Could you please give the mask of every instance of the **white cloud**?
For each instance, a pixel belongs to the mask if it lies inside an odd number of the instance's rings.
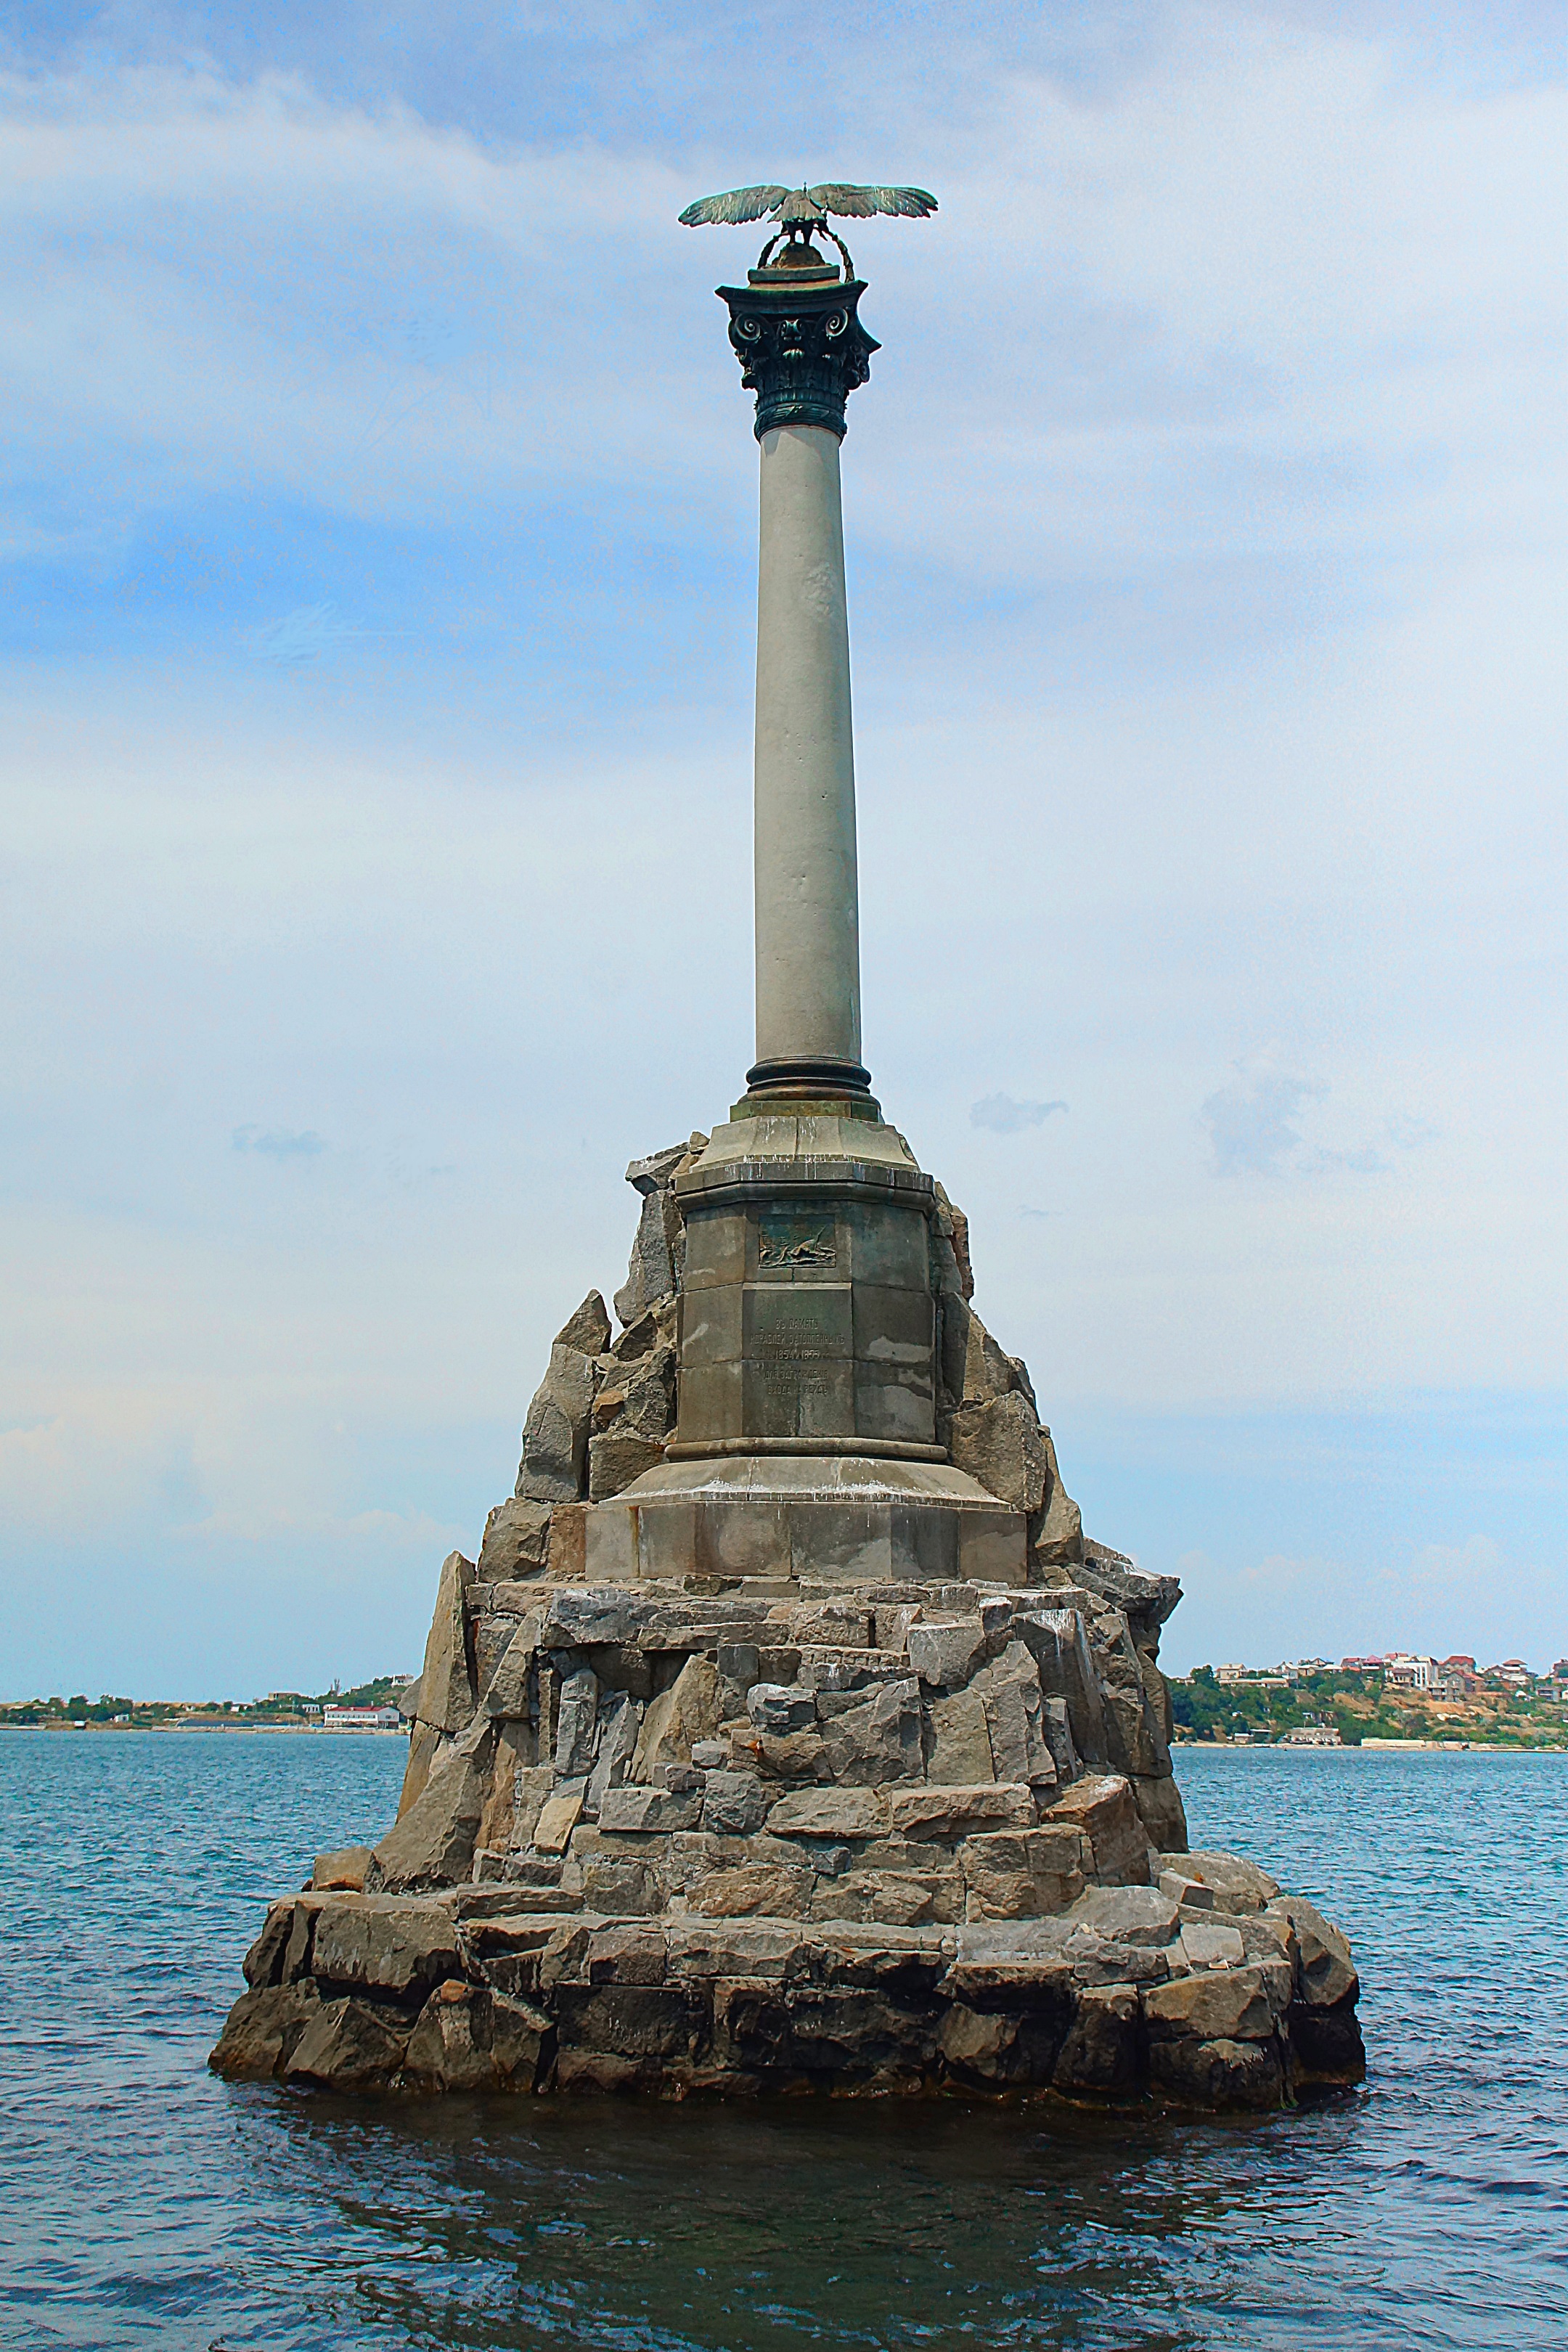
[[[999,1092],[975,1102],[970,1108],[971,1125],[1002,1134],[1014,1134],[1042,1124],[1054,1114],[1066,1113],[1069,1106],[1063,1100],[1016,1100],[1005,1093]]]

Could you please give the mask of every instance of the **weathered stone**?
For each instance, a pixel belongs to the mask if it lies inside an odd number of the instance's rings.
[[[719,1728],[719,1678],[713,1664],[703,1654],[689,1655],[672,1686],[649,1703],[642,1723],[631,1772],[632,1780],[643,1782],[660,1763],[689,1762],[693,1741],[713,1736]]]
[[[1080,1561],[1084,1551],[1080,1510],[1064,1488],[1049,1429],[1042,1426],[1040,1435],[1046,1460],[1045,1501],[1035,1526],[1030,1555],[1037,1569],[1045,1569]]]
[[[318,2004],[280,2070],[287,2081],[353,2095],[388,2089],[401,2071],[408,2040],[407,2022],[360,1999],[348,1996]]]
[[[1072,2024],[1063,2042],[1051,2078],[1056,2088],[1065,2093],[1110,2095],[1129,2092],[1135,2086],[1140,2071],[1141,2046],[1139,1995],[1132,1986],[1111,1984],[1081,1991]]]
[[[1275,2032],[1289,1999],[1289,1985],[1270,1984],[1266,1966],[1209,1969],[1148,1989],[1142,1999],[1151,2040],[1184,2038],[1194,2041],[1265,2039]]]
[[[540,1853],[560,1853],[565,1851],[583,1809],[585,1783],[581,1783],[571,1789],[562,1790],[544,1801],[536,1818],[531,1843]]]
[[[349,1898],[325,1904],[317,1915],[312,1971],[319,1987],[334,1991],[363,1991],[401,2002],[420,1997],[435,1983],[463,1973],[462,1955],[454,1921],[445,1910],[432,1904],[412,1903],[386,1906]]]
[[[1122,1943],[1161,1946],[1170,1943],[1178,1934],[1181,1923],[1177,1906],[1155,1887],[1141,1885],[1088,1887],[1074,1904],[1071,1914],[1073,1924],[1092,1927],[1099,1935]]]
[[[1038,1422],[1026,1397],[1015,1391],[983,1402],[964,1403],[953,1413],[948,1444],[953,1463],[1006,1505],[1028,1515],[1042,1507],[1049,1474],[1049,1463]]]
[[[590,1985],[609,1982],[626,1984],[660,1984],[665,1978],[667,1956],[663,1930],[650,1926],[616,1926],[593,1931],[588,1948],[585,1973]]]
[[[1237,2041],[1221,2037],[1210,2040],[1182,2040],[1152,2042],[1149,2051],[1149,2074],[1152,2086],[1175,2101],[1211,2109],[1271,2110],[1280,2105],[1283,2094],[1283,2075],[1279,2052],[1273,2042],[1256,2040]]]
[[[958,1851],[966,1893],[965,1917],[976,1921],[1051,1916],[1064,1911],[1082,1892],[1084,1881],[1077,1864],[1078,1838],[1060,1832],[1023,1831],[979,1835],[964,1839]]]
[[[1096,1876],[1107,1885],[1148,1885],[1152,1850],[1134,1803],[1130,1784],[1122,1776],[1089,1776],[1058,1792],[1048,1807],[1048,1819],[1079,1828],[1091,1842]]]
[[[542,1618],[537,1610],[520,1620],[483,1692],[483,1711],[495,1719],[525,1720],[536,1712],[537,1699],[535,1675]]]
[[[1091,1768],[1103,1769],[1110,1759],[1104,1698],[1091,1656],[1083,1615],[1078,1608],[1054,1605],[1015,1614],[1014,1631],[1034,1655],[1045,1696],[1065,1703],[1073,1744],[1079,1756]]]
[[[623,1786],[631,1774],[643,1717],[642,1706],[622,1692],[600,1693],[601,1722],[597,1756],[585,1791],[584,1811],[590,1818],[597,1818],[606,1792]]]
[[[802,1929],[766,1920],[712,1921],[689,1915],[671,1918],[668,1925],[668,1975],[677,1979],[710,1979],[721,1978],[782,1979],[802,1948]]]
[[[1002,1780],[1026,1781],[1038,1788],[1052,1788],[1058,1778],[1045,1730],[1045,1704],[1037,1664],[1023,1641],[1008,1640],[998,1654],[976,1675],[971,1687],[982,1696],[995,1777]]]
[[[247,1983],[252,1990],[278,1984],[281,1979],[283,1962],[293,1922],[293,1903],[289,1899],[270,1906],[260,1933],[247,1952],[241,1968]]]
[[[321,2003],[314,1983],[307,1981],[293,1985],[263,1984],[241,1996],[233,2006],[209,2063],[216,2073],[228,2079],[267,2080],[283,2069]]]
[[[353,1847],[330,1852],[317,1857],[313,1865],[310,1884],[313,1890],[363,1892],[366,1872],[372,1859],[372,1848]]]
[[[461,1554],[453,1551],[443,1563],[438,1582],[437,1601],[419,1682],[418,1721],[455,1735],[466,1729],[473,1716],[477,1701],[464,1601],[475,1569]]]
[[[512,1794],[512,1820],[509,1844],[514,1855],[532,1843],[542,1810],[552,1793],[553,1775],[550,1766],[546,1765],[529,1768],[519,1767],[514,1772]]]
[[[766,1816],[769,1832],[775,1837],[794,1837],[863,1839],[879,1835],[888,1826],[888,1810],[883,1801],[868,1789],[837,1788],[796,1790],[773,1804]]]
[[[478,1566],[480,1580],[497,1581],[526,1579],[542,1571],[546,1562],[551,1517],[549,1503],[512,1496],[495,1507],[488,1515]]]
[[[1308,2006],[1328,2008],[1355,1998],[1360,1988],[1349,1941],[1309,1901],[1298,1896],[1278,1896],[1269,1906],[1290,1924],[1299,1944],[1298,1976],[1301,1999]]]
[[[1160,1891],[1179,1906],[1193,1909],[1212,1910],[1214,1906],[1214,1892],[1206,1885],[1181,1870],[1173,1867],[1161,1870],[1158,1879]]]
[[[1256,1913],[1279,1893],[1279,1884],[1255,1864],[1240,1857],[1221,1852],[1189,1852],[1159,1857],[1162,1866],[1170,1859],[1187,1874],[1194,1876],[1214,1890],[1216,1909],[1239,1914]]]
[[[947,1785],[978,1784],[996,1778],[984,1704],[979,1691],[962,1690],[929,1699],[925,1711],[931,1737],[926,1772],[932,1780]]]
[[[423,1792],[446,1735],[438,1727],[415,1720],[410,1735],[409,1753],[399,1799],[398,1818],[406,1812]],[[417,1683],[410,1687],[417,1690]]]
[[[907,1638],[910,1665],[921,1681],[934,1687],[951,1689],[963,1686],[985,1653],[985,1635],[977,1615],[945,1623],[922,1622],[910,1626]]]
[[[428,1999],[408,2042],[405,2075],[410,2088],[459,2092],[533,2091],[554,2039],[552,2021],[531,2007],[458,1980],[442,1984]]]
[[[602,1831],[647,1834],[698,1828],[702,1801],[698,1792],[680,1793],[646,1785],[627,1785],[605,1792],[601,1803],[599,1824]]]
[[[595,1759],[598,1722],[598,1683],[591,1668],[581,1667],[566,1675],[562,1681],[558,1703],[553,1762],[557,1776],[562,1780],[588,1779]]]
[[[374,1849],[367,1883],[392,1893],[455,1883],[468,1876],[484,1805],[487,1772],[493,1750],[494,1726],[481,1715],[439,1762],[418,1799]]]
[[[752,1733],[747,1738],[731,1735],[731,1757],[736,1769],[755,1769],[765,1779],[787,1783],[825,1782],[832,1779],[826,1743],[816,1732],[800,1732],[779,1737]]]
[[[607,1916],[645,1916],[656,1914],[663,1907],[664,1891],[658,1873],[640,1862],[585,1861],[583,1867],[583,1897],[585,1907]]]
[[[1183,1957],[1189,1968],[1195,1970],[1240,1965],[1247,1958],[1246,1948],[1238,1929],[1222,1921],[1194,1920],[1183,1925],[1180,1939]]]
[[[590,1500],[595,1503],[618,1494],[665,1458],[665,1443],[618,1425],[591,1438],[588,1444],[588,1492]]]
[[[865,1704],[834,1715],[825,1730],[826,1759],[836,1783],[871,1786],[920,1779],[924,1775],[921,1708],[918,1685],[911,1679],[882,1685]]]
[[[697,1881],[689,1890],[689,1909],[711,1917],[733,1917],[761,1915],[782,1918],[805,1918],[810,1906],[813,1874],[806,1868],[788,1868],[776,1866],[745,1866],[714,1873]]]
[[[896,1790],[889,1793],[889,1817],[894,1832],[908,1836],[960,1837],[971,1830],[1032,1826],[1036,1818],[1033,1794],[1026,1783],[993,1783],[964,1786],[928,1786]]]
[[[552,1346],[549,1369],[531,1402],[524,1426],[517,1490],[518,1496],[552,1504],[574,1501],[585,1492],[587,1448],[593,1402],[599,1378],[595,1359],[602,1349],[584,1350],[562,1336]],[[564,1328],[569,1332],[580,1327],[599,1296],[595,1292]]]
[[[721,1834],[749,1836],[761,1828],[774,1797],[756,1774],[725,1769],[705,1774],[700,1821],[703,1829]]]
[[[759,1731],[779,1737],[815,1727],[816,1717],[815,1693],[800,1685],[781,1685],[759,1682],[748,1693],[746,1704],[750,1719]]]
[[[667,1182],[662,1180],[638,1187],[644,1197],[629,1262],[627,1281],[615,1295],[616,1313],[623,1324],[631,1325],[649,1307],[676,1290],[676,1250],[680,1233],[679,1212]],[[677,1147],[671,1171],[685,1155],[685,1147]]]

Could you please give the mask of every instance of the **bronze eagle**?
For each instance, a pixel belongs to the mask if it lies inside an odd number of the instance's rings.
[[[701,199],[689,205],[678,216],[682,226],[741,225],[767,216],[795,232],[824,222],[830,214],[847,217],[868,217],[879,215],[923,218],[938,210],[936,197],[921,188],[826,184],[794,190],[778,184],[755,185]]]

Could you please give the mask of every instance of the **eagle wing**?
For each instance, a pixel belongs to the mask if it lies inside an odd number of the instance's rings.
[[[928,192],[915,187],[867,186],[828,184],[811,187],[807,194],[828,213],[848,217],[867,217],[878,215],[922,218],[938,210],[936,198]]]
[[[770,212],[788,195],[790,190],[781,185],[755,185],[705,198],[688,206],[678,217],[681,225],[693,226],[715,224],[736,225],[755,221]]]

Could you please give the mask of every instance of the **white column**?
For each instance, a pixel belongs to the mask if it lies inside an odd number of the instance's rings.
[[[757,1059],[761,1061],[821,1057],[858,1064],[861,1047],[853,749],[838,438],[821,427],[789,425],[768,430],[762,437],[754,836]]]

